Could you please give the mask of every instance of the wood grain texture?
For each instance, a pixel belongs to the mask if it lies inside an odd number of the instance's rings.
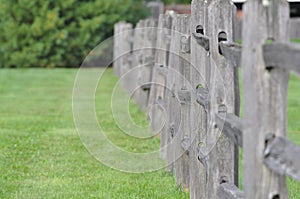
[[[269,1],[269,5],[265,6],[261,0],[250,0],[244,6],[243,44],[242,59],[243,100],[243,123],[244,127],[243,138],[243,171],[244,193],[246,199],[261,198],[288,198],[285,176],[281,176],[270,170],[263,164],[264,158],[263,152],[265,147],[265,136],[270,133],[284,137],[286,134],[286,105],[287,89],[289,77],[288,71],[284,69],[276,68],[269,70],[266,67],[263,56],[263,46],[268,38],[280,42],[285,42],[289,40],[289,37],[287,29],[289,17],[289,7],[287,2],[282,0],[276,0]]]
[[[265,44],[263,47],[264,60],[267,67],[272,67],[277,66],[283,69],[288,69],[293,71],[300,75],[300,44],[296,43],[284,43],[274,42],[276,43],[269,44]]]
[[[166,131],[167,138],[166,153],[167,166],[166,170],[169,172],[174,172],[174,167],[176,158],[175,153],[176,143],[174,139],[178,132],[179,126],[178,124],[180,119],[180,103],[176,94],[175,82],[178,76],[176,72],[175,65],[178,61],[178,57],[175,52],[179,50],[179,43],[176,42],[176,31],[175,31],[177,20],[177,15],[173,15],[173,19],[171,35],[171,41],[170,46],[169,59],[166,88],[164,98],[166,103],[167,121],[164,127],[163,131]]]
[[[242,119],[237,116],[234,114],[222,114],[218,113],[220,114],[216,114],[216,123],[218,126],[218,127],[229,139],[240,147],[243,147],[243,138],[242,123]]]
[[[217,194],[222,178],[226,177],[229,183],[234,183],[235,179],[235,145],[217,128],[216,121],[216,114],[225,112],[233,114],[236,112],[235,107],[236,103],[235,84],[235,73],[234,68],[225,58],[221,53],[219,46],[221,41],[228,41],[233,42],[234,20],[236,8],[230,0],[221,0],[219,1],[213,1],[208,7],[208,11],[210,14],[208,19],[210,26],[209,25],[210,48],[210,85],[209,89],[210,93],[210,102],[208,112],[208,122],[209,126],[207,134],[207,153],[208,157],[207,166],[208,177],[207,188],[207,198],[217,198]]]
[[[289,29],[288,27],[290,34],[289,32],[290,38],[300,38],[300,18],[291,18],[289,21]]]
[[[132,86],[131,83],[132,82],[131,77],[130,71],[132,67],[132,63],[130,59],[131,58],[132,46],[132,39],[133,33],[132,28],[132,24],[124,22],[121,26],[120,40],[121,40],[118,46],[120,50],[120,83],[124,90],[129,91],[130,91]]]
[[[170,53],[173,55],[173,59],[172,66],[174,70],[171,73],[173,77],[172,85],[176,98],[173,98],[173,106],[174,110],[178,110],[177,112],[173,112],[174,116],[172,121],[174,123],[176,131],[175,133],[174,142],[175,162],[174,166],[175,178],[177,185],[182,186],[185,191],[189,186],[189,161],[188,152],[181,146],[186,144],[189,136],[190,128],[189,100],[190,98],[189,93],[190,93],[187,89],[190,77],[190,64],[189,43],[190,21],[190,15],[177,15],[174,21],[174,33],[172,37],[172,42],[174,43],[174,47]],[[185,142],[183,145],[183,141]]]
[[[132,95],[135,103],[138,104],[139,100],[139,90],[140,86],[138,77],[141,69],[141,66],[143,62],[143,54],[142,52],[144,44],[145,21],[144,20],[140,20],[137,24],[134,30],[134,38],[132,56],[132,61],[133,59],[132,68],[135,70],[132,70],[132,78],[133,76],[132,82],[134,82],[134,86],[132,91]]]
[[[234,184],[225,182],[221,184],[219,189],[218,192],[218,198],[221,199],[243,199],[244,197],[244,195],[242,191],[237,188]]]
[[[190,199],[206,198],[207,188],[207,174],[206,170],[205,157],[201,157],[202,162],[199,161],[199,155],[204,154],[205,152],[206,141],[207,131],[207,113],[204,107],[197,103],[196,96],[196,88],[198,87],[209,88],[209,76],[210,78],[209,62],[208,51],[203,46],[199,45],[195,37],[191,37],[191,79],[192,93],[193,93],[190,110],[191,118],[190,122],[191,124],[191,129],[190,138],[191,142],[190,153]],[[200,0],[192,0],[191,31],[190,29],[191,34],[201,34],[206,37],[208,32],[208,16],[209,14],[207,10],[208,5],[211,3],[211,0],[206,1]]]
[[[228,42],[224,41],[225,42],[221,42],[220,45],[221,51],[225,58],[235,67],[236,67],[240,66],[241,60],[241,56],[242,46],[236,43],[232,42]]]
[[[166,73],[162,72],[167,69],[168,61],[168,57],[170,45],[170,39],[172,20],[172,16],[165,14],[161,14],[159,17],[157,33],[157,37],[155,53],[155,62],[152,73],[151,85],[149,93],[148,112],[149,121],[154,134],[161,132],[161,154],[162,158],[165,158],[165,152],[166,138],[165,134],[161,130],[164,121],[165,123],[164,111],[160,105],[159,107],[158,101],[163,101],[165,85],[166,83]]]
[[[154,66],[155,48],[156,42],[157,20],[156,20],[152,18],[147,18],[149,19],[145,19],[145,24],[144,28],[142,52],[142,64],[140,67],[138,74],[138,80],[137,80],[139,88],[137,89],[138,101],[137,103],[143,111],[147,111],[150,86],[149,84],[151,80],[152,76],[152,71]]]
[[[264,162],[267,166],[269,168],[273,171],[281,175],[286,175],[300,182],[300,147],[293,143],[289,140],[284,137],[275,137],[265,141],[267,144],[264,153]]]

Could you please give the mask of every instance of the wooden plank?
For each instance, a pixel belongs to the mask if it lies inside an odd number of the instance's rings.
[[[294,43],[281,43],[275,42],[271,44],[265,44],[263,47],[263,52],[265,63],[267,67],[272,67],[277,66],[282,68],[283,69],[288,69],[293,71],[300,75],[300,44]]]
[[[120,76],[121,64],[121,60],[120,55],[121,57],[121,52],[119,46],[122,45],[122,38],[121,40],[122,35],[121,33],[124,22],[121,21],[121,22],[116,23],[114,27],[114,70],[116,75]]]
[[[168,97],[166,97],[168,92],[167,83],[167,79],[169,64],[169,60],[170,48],[172,28],[173,20],[173,16],[169,14],[166,14],[166,20],[164,20],[165,24],[163,27],[165,27],[161,33],[163,35],[158,39],[164,40],[165,47],[161,46],[165,51],[164,53],[160,53],[160,50],[157,49],[156,53],[157,63],[163,63],[154,69],[157,73],[156,80],[159,84],[154,91],[154,99],[156,99],[156,103],[162,101],[164,106],[163,109],[164,113],[162,113],[161,108],[156,114],[155,108],[153,114],[154,118],[154,122],[159,120],[160,115],[164,115],[164,123],[163,127],[160,132],[160,139],[161,137],[160,143],[161,157],[166,160],[167,158],[167,147],[170,136],[168,119],[167,115],[168,111],[167,109]],[[167,171],[170,171],[171,167],[167,167]],[[163,43],[158,41],[157,46]],[[158,125],[154,124],[155,129]],[[158,32],[158,37],[160,35]]]
[[[234,114],[226,114],[218,113],[220,114],[216,114],[216,123],[219,129],[233,142],[241,147],[243,147],[243,143],[242,126],[242,122],[241,118],[240,118]]]
[[[201,86],[197,86],[196,89],[195,98],[197,103],[201,105],[207,113],[209,104],[210,97],[208,89]]]
[[[209,51],[210,43],[210,38],[200,33],[199,33],[195,32],[197,33],[192,33],[194,38],[195,38],[195,41],[202,47],[207,51]]]
[[[289,28],[290,38],[300,38],[300,18],[293,18],[289,19]]]
[[[224,57],[221,53],[219,46],[221,41],[228,41],[233,42],[234,21],[236,8],[230,0],[223,0],[221,1],[213,1],[208,7],[209,18],[208,18],[210,26],[209,26],[210,48],[210,85],[209,89],[210,95],[210,102],[208,112],[208,117],[209,119],[208,124],[210,124],[207,135],[207,149],[208,153],[207,170],[208,174],[207,191],[207,198],[217,198],[217,193],[221,182],[221,178],[226,177],[230,183],[235,183],[235,175],[237,167],[235,165],[235,145],[217,128],[216,121],[216,114],[222,112],[234,114],[236,111],[236,100],[237,100],[235,91],[235,72],[234,68]]]
[[[219,189],[218,192],[218,198],[221,199],[243,199],[244,197],[244,195],[242,191],[237,188],[234,184],[226,182],[225,182],[221,184]]]
[[[119,46],[117,47],[120,48],[120,65],[121,63],[120,70],[120,83],[124,90],[129,91],[131,90],[132,84],[131,86],[132,78],[131,80],[132,75],[130,74],[131,72],[132,64],[129,59],[131,57],[132,47],[132,24],[124,22],[122,25],[122,29],[120,35],[120,39],[121,41]]]
[[[175,141],[174,137],[175,137],[178,131],[178,122],[180,119],[179,115],[180,109],[180,105],[178,99],[176,95],[174,81],[176,75],[175,71],[174,66],[178,58],[178,56],[174,53],[178,45],[175,41],[176,32],[175,29],[175,23],[177,19],[177,15],[174,15],[173,18],[171,36],[170,50],[168,59],[169,61],[168,65],[168,69],[166,85],[164,96],[166,106],[167,120],[166,124],[163,129],[167,136],[166,155],[167,168],[165,169],[169,172],[174,172],[174,164],[176,159],[175,156]]]
[[[164,94],[164,89],[166,82],[166,74],[161,72],[163,70],[167,68],[168,62],[168,57],[170,45],[170,39],[172,20],[172,16],[165,14],[161,14],[159,18],[158,24],[157,35],[156,47],[155,58],[155,64],[153,68],[152,74],[151,87],[149,92],[148,113],[150,121],[151,129],[155,134],[161,132],[161,156],[165,159],[165,152],[166,138],[165,134],[161,130],[162,126],[162,121],[165,121],[165,118],[162,118],[161,109],[159,105],[158,107],[157,100],[163,100]]]
[[[225,41],[220,43],[220,46],[222,54],[234,67],[236,67],[240,66],[241,60],[241,58],[242,46],[236,43],[232,42]]]
[[[140,68],[138,76],[138,83],[140,87],[141,88],[137,90],[138,94],[138,103],[140,107],[143,111],[146,111],[148,107],[149,89],[143,89],[142,86],[150,83],[152,78],[152,71],[154,66],[155,50],[156,41],[157,27],[157,20],[156,20],[152,18],[149,18],[145,20],[144,40],[142,52],[143,55],[141,68]]]
[[[137,24],[134,30],[134,39],[133,43],[132,60],[133,60],[132,67],[131,78],[132,76],[132,82],[134,82],[134,85],[131,91],[130,92],[136,104],[138,104],[139,100],[139,90],[140,86],[138,77],[140,72],[142,63],[143,61],[143,52],[142,54],[144,43],[145,26],[145,22],[144,20],[140,20]]]
[[[286,175],[300,182],[300,147],[296,145],[289,140],[284,137],[271,137],[271,139],[267,139],[266,142],[266,147],[264,152],[264,156],[265,160],[264,161],[265,165],[273,171],[280,175]]]
[[[192,100],[190,109],[191,113],[191,119],[190,117],[191,127],[191,131],[190,138],[191,142],[190,153],[190,169],[189,167],[190,175],[190,198],[193,199],[203,198],[203,199],[207,198],[206,194],[207,190],[207,177],[205,157],[206,136],[207,128],[207,113],[204,108],[196,101],[195,96],[192,96]],[[207,50],[198,44],[198,43],[194,36],[191,39],[191,85],[193,89],[193,93],[196,94],[196,88],[200,87],[207,88],[209,87],[209,79],[210,75],[209,64],[209,59]],[[207,20],[209,14],[206,9],[211,2],[211,0],[204,1],[202,0],[193,0],[192,2],[191,9],[192,13],[191,18],[191,32],[193,35],[197,34],[197,35],[201,34],[207,37],[207,30],[209,25]],[[199,159],[199,155],[201,156]]]
[[[285,42],[289,40],[289,35],[287,35],[287,28],[289,17],[289,7],[287,1],[268,1],[268,6],[265,1],[255,0],[248,1],[244,6],[243,42],[242,63],[243,97],[243,152],[243,181],[244,183],[243,188],[246,199],[260,198],[288,198],[288,194],[286,184],[286,178],[271,171],[264,164],[264,157],[263,153],[265,146],[265,136],[271,132],[278,136],[286,136],[286,102],[289,74],[286,70],[278,68],[277,67],[270,71],[266,67],[263,56],[263,44],[269,39],[279,42]]]
[[[190,16],[188,15],[177,15],[174,21],[175,28],[174,34],[172,38],[172,42],[174,42],[174,47],[170,53],[173,54],[172,59],[172,64],[174,71],[171,73],[173,77],[172,85],[177,99],[173,98],[174,101],[173,104],[178,107],[179,111],[171,113],[176,117],[169,117],[174,118],[173,122],[175,126],[175,129],[179,129],[175,133],[174,141],[175,151],[175,162],[174,166],[175,178],[177,185],[182,186],[184,190],[187,190],[189,186],[189,156],[188,152],[182,147],[183,141],[188,140],[190,129],[190,116],[189,112],[190,98],[190,93],[187,88],[190,77],[190,46],[189,48]]]

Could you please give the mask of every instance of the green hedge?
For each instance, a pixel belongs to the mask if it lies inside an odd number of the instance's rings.
[[[0,0],[0,67],[78,67],[90,50],[94,48],[96,44],[112,35],[113,31],[113,24],[118,21],[125,20],[135,24],[141,18],[145,17],[147,14],[146,8],[140,0],[42,0]]]

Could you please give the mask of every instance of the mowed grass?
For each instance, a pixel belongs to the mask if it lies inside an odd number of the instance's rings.
[[[114,198],[118,199],[125,198],[189,198],[188,194],[182,192],[175,184],[173,176],[167,174],[162,170],[149,173],[137,174],[123,173],[105,166],[92,157],[84,147],[74,126],[72,111],[72,91],[77,69],[59,69],[51,70],[46,69],[8,70],[0,70],[0,199],[19,198],[29,199],[44,198],[67,198]],[[143,144],[136,144],[135,140],[122,134],[114,122],[111,114],[110,105],[111,90],[118,79],[110,68],[105,74],[97,91],[96,102],[97,115],[102,128],[106,131],[109,138],[117,145],[136,152],[159,148],[159,139],[153,139]],[[133,119],[141,124],[146,124],[145,116],[131,103],[131,111]]]
[[[132,174],[120,172],[105,166],[93,158],[84,147],[74,127],[72,111],[72,90],[77,70],[63,69],[47,70],[43,69],[11,70],[0,70],[0,198],[139,198],[189,198],[188,194],[184,193],[175,185],[174,178],[161,170],[155,172],[139,174]],[[159,148],[159,142],[157,138],[147,140],[143,142],[138,142],[133,138],[122,133],[115,123],[111,111],[111,96],[112,90],[118,80],[110,68],[102,78],[96,93],[96,109],[99,123],[110,139],[117,145],[129,151],[140,152],[146,152]],[[289,85],[288,108],[288,137],[299,146],[300,144],[300,79],[293,74]],[[138,124],[147,125],[144,114],[132,103],[129,105],[132,118]],[[300,198],[300,183],[288,179],[290,198]]]

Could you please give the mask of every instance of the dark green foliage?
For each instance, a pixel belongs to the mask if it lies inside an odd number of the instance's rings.
[[[60,1],[48,0],[0,0],[0,67],[75,67],[80,65],[86,55],[100,42],[112,35],[113,31],[113,24],[121,20],[125,20],[134,23],[147,15],[147,10],[141,1],[137,0],[64,0]]]

